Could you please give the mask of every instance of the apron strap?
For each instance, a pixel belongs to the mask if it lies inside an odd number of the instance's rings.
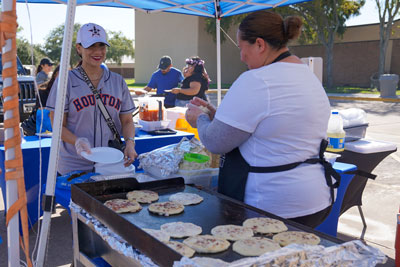
[[[323,139],[320,144],[319,158],[311,158],[301,162],[292,163],[283,165],[267,167],[259,167],[249,166],[249,172],[256,173],[269,173],[287,171],[295,168],[301,164],[316,164],[318,163],[322,165],[324,169],[324,173],[327,185],[330,189],[332,205],[334,202],[334,189],[339,187],[340,183],[341,177],[333,168],[331,163],[325,160],[324,153],[328,144],[327,140]],[[332,176],[336,180],[333,184]]]

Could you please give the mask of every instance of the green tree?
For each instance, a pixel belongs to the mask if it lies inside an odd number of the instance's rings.
[[[107,60],[109,60],[120,65],[121,65],[122,60],[123,56],[129,56],[133,58],[134,56],[134,52],[133,41],[123,36],[122,32],[115,32],[111,31],[109,32],[108,33],[108,39],[110,46],[107,51]]]
[[[18,27],[17,30],[16,44],[17,46],[17,54],[21,61],[23,65],[37,65],[40,61],[43,56],[44,58],[44,54],[40,45],[31,45],[29,41],[23,37],[18,36],[18,35],[23,29],[22,27]],[[32,60],[32,54],[33,56],[33,63]]]
[[[107,55],[107,59],[118,64],[122,64],[121,63],[123,56],[129,56],[133,57],[134,55],[133,41],[123,36],[122,32],[108,32],[108,41],[111,45],[108,49]],[[64,32],[64,25],[60,25],[52,30],[46,39],[44,50],[48,56],[55,61],[60,61],[61,56],[62,44]],[[80,60],[79,56],[76,52],[75,46],[77,33],[81,26],[80,24],[75,24],[74,27],[73,44],[71,48],[71,57],[70,62],[71,66],[75,66]]]
[[[380,30],[380,43],[379,41],[380,47],[380,52],[378,70],[379,75],[383,74],[384,70],[386,54],[387,49],[391,33],[392,33],[393,22],[396,15],[398,15],[400,6],[400,0],[375,0],[379,12]]]
[[[43,48],[47,56],[56,62],[60,62],[61,58],[61,54],[64,32],[64,24],[61,24],[52,30],[46,38],[44,47]],[[70,66],[74,66],[80,61],[80,57],[77,55],[75,46],[76,40],[76,35],[81,25],[77,23],[78,24],[74,24],[74,29],[73,40],[71,50]]]
[[[229,32],[228,31],[231,26],[239,24],[247,14],[240,14],[242,15],[238,15],[226,17],[222,17],[220,21],[220,26],[225,32]],[[213,39],[215,43],[216,41],[216,22],[215,18],[206,18],[205,23],[205,28],[206,32],[213,36]],[[221,32],[221,43],[223,43],[226,39],[225,35]]]
[[[325,47],[325,51],[327,78],[327,87],[330,88],[333,86],[333,54],[334,40],[336,36],[342,36],[345,31],[345,23],[347,19],[354,15],[358,15],[361,7],[365,4],[365,0],[357,0],[353,1],[349,0],[316,0],[292,6],[294,13],[304,18],[304,33],[302,37],[303,42],[312,42],[317,41]]]
[[[16,41],[17,45],[17,54],[21,61],[24,65],[33,65],[37,66],[41,59],[41,58],[45,57],[45,55],[40,45],[35,45],[35,44],[31,46],[29,42],[26,39],[17,37]],[[32,60],[32,51],[33,53],[33,63]]]

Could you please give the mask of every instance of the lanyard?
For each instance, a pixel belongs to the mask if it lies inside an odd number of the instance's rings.
[[[271,64],[275,63],[284,59],[292,55],[289,51],[284,51],[286,52],[281,53]]]

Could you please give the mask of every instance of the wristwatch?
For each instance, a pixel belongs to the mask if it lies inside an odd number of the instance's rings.
[[[127,142],[129,140],[133,142],[134,145],[135,143],[135,139],[133,137],[129,137],[124,140]]]

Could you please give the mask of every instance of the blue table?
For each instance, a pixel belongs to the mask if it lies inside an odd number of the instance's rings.
[[[336,199],[331,211],[327,218],[317,227],[315,229],[330,235],[336,237],[337,233],[338,220],[340,216],[340,212],[347,189],[355,174],[345,174],[346,172],[358,170],[355,165],[338,162],[335,162],[333,166],[336,171],[341,175],[341,182],[339,187],[337,191]]]
[[[42,138],[40,142],[38,136],[27,136],[21,146],[22,150],[24,171],[25,183],[27,195],[29,228],[31,228],[42,214],[41,208],[40,210],[40,214],[38,217],[38,199],[39,189],[46,183],[49,158],[51,143],[52,138]],[[172,135],[150,135],[143,131],[139,131],[135,138],[136,142],[136,150],[138,154],[144,153],[166,145],[177,143],[184,137],[190,139],[194,137],[194,134],[180,131]],[[4,205],[6,208],[6,186],[4,174],[4,169],[5,153],[4,146],[0,146],[0,166],[3,171],[0,177],[0,185],[3,196]],[[39,184],[39,152],[39,148],[41,145],[42,161],[42,172],[41,181]],[[135,167],[137,168],[139,164],[138,159],[134,163]]]
[[[26,140],[21,145],[23,160],[25,184],[27,198],[28,220],[29,229],[35,224],[38,218],[42,215],[42,210],[38,215],[38,196],[40,188],[46,181],[51,142],[51,138],[43,138],[40,142],[37,136],[24,137]],[[4,166],[5,156],[5,151],[4,146],[0,146],[0,166],[3,171],[0,176],[0,186],[2,191],[4,203],[4,207],[7,208],[6,201],[6,187]],[[41,182],[39,178],[40,154],[39,147],[42,147],[41,153],[42,155],[42,169]]]

